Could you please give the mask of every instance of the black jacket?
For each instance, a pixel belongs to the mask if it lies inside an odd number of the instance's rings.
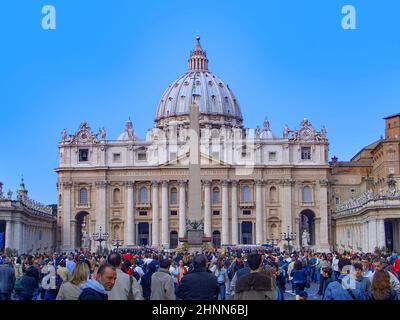
[[[108,300],[108,295],[97,291],[91,288],[86,288],[84,289],[83,289],[78,299],[79,300],[96,300],[100,301],[104,300]]]
[[[178,298],[185,300],[217,300],[219,292],[219,288],[218,284],[217,279],[212,273],[207,272],[206,268],[200,268],[194,270],[188,274],[183,277],[178,288],[177,293]]]
[[[26,275],[23,276],[21,280],[22,284],[23,290],[19,292],[16,292],[18,296],[26,300],[30,300],[33,298],[33,294],[36,288],[38,288],[38,284],[35,278],[35,277],[26,274]]]

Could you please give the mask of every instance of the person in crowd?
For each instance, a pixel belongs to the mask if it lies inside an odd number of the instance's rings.
[[[110,292],[114,286],[117,276],[116,268],[108,264],[103,264],[98,268],[95,279],[88,280],[88,281],[80,286],[82,291],[78,299],[79,300],[108,300],[108,292]]]
[[[62,284],[58,293],[55,300],[78,300],[81,293],[81,285],[89,280],[90,270],[88,264],[83,261],[78,261],[75,265],[72,274],[71,280]]]
[[[218,296],[220,290],[218,285],[217,278],[212,274],[207,271],[207,265],[208,261],[206,257],[201,254],[197,254],[193,259],[193,265],[194,269],[182,278],[179,286],[177,290],[177,295],[179,299],[186,300],[217,300]]]
[[[219,300],[225,300],[226,298],[226,284],[229,280],[228,278],[227,271],[224,265],[224,259],[221,257],[210,269],[211,273],[215,275],[216,276],[220,291],[219,292],[219,297],[218,295]]]
[[[227,270],[228,270],[228,277],[230,281],[232,280],[235,274],[238,270],[243,268],[244,266],[241,254],[237,253],[235,258],[230,265]]]
[[[298,295],[300,291],[304,291],[304,290],[307,285],[308,276],[309,276],[305,267],[303,267],[303,263],[299,260],[296,260],[294,264],[294,268],[291,272],[292,282],[295,289],[295,294]]]
[[[300,291],[298,295],[296,296],[296,300],[302,301],[307,300],[308,300],[308,293],[305,291]]]
[[[34,269],[35,268],[27,268],[24,274],[20,280],[20,284],[18,288],[15,288],[15,295],[17,300],[32,300],[34,296],[35,291],[38,287],[38,283],[36,279],[36,275],[37,275]]]
[[[397,293],[392,287],[390,280],[390,272],[382,270],[377,270],[374,274],[371,287],[371,296],[372,300],[398,300],[398,296]]]
[[[386,260],[378,257],[373,260],[373,264],[374,272],[372,272],[369,278],[370,278],[371,284],[373,283],[373,279],[377,271],[381,271],[385,269]],[[393,272],[388,271],[388,274],[390,278],[390,282],[392,291],[396,292],[397,295],[400,299],[400,283],[396,276],[392,273]]]
[[[163,258],[160,262],[160,266],[157,272],[153,273],[151,280],[151,293],[150,300],[176,300],[175,293],[174,281],[169,271],[171,264],[170,260]]]
[[[275,280],[277,290],[279,290],[278,295],[278,300],[284,300],[284,294],[286,290],[286,279],[283,268],[279,268],[279,267],[278,263],[274,262],[271,264],[272,268],[272,274]]]
[[[360,263],[356,263],[352,266],[354,267],[355,279],[356,281],[360,282],[361,286],[362,293],[365,295],[365,300],[370,300],[371,298],[371,283],[369,278],[363,276],[363,265]]]
[[[70,275],[72,275],[76,264],[73,259],[73,256],[71,255],[69,255],[66,262],[66,268],[67,268]]]
[[[341,272],[340,276],[335,280],[330,283],[326,288],[323,298],[323,300],[364,300],[366,299],[365,295],[362,290],[360,281],[355,281],[350,274],[351,266],[346,266],[339,272]]]
[[[178,282],[179,270],[178,266],[175,261],[171,259],[171,263],[169,269],[169,271],[174,282],[174,286],[175,290],[176,290],[178,286]]]
[[[2,257],[2,262],[0,265],[0,300],[11,300],[11,296],[13,292],[14,287],[16,278],[15,277],[15,272],[10,259],[6,257]]]
[[[116,281],[113,287],[108,293],[108,300],[143,300],[142,287],[140,286],[135,278],[125,273],[121,270],[122,262],[122,257],[118,252],[114,252],[109,255],[107,260],[109,265],[113,266],[116,271]]]
[[[23,268],[22,264],[21,257],[17,257],[14,265],[15,277],[17,279],[21,278],[23,275]]]
[[[249,274],[243,276],[238,279],[235,288],[234,300],[276,300],[277,298],[275,290],[273,283],[272,278],[263,273],[259,272],[262,264],[261,255],[257,253],[253,253],[248,255],[247,260],[248,265],[251,270]]]
[[[64,281],[60,274],[58,272],[54,267],[51,260],[50,264],[51,264],[48,269],[48,274],[44,277],[43,278],[41,282],[41,286],[44,291],[44,300],[55,300],[61,286]]]
[[[365,255],[364,255],[361,260],[361,261],[363,268],[363,276],[369,278],[370,278],[373,272],[373,269],[371,264],[371,260],[369,256]]]
[[[157,270],[156,265],[154,262],[150,262],[149,264],[148,262],[146,269],[147,269],[144,275],[142,276],[140,284],[141,284],[143,293],[143,296],[145,300],[150,300],[151,294],[151,282],[152,276],[156,271]]]
[[[69,271],[66,266],[66,262],[63,258],[63,260],[61,260],[57,268],[57,272],[61,277],[63,280],[63,282],[66,282],[70,280],[70,275]]]

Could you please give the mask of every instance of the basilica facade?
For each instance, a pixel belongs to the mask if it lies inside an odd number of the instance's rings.
[[[155,109],[155,124],[143,139],[136,135],[132,120],[128,120],[122,133],[117,137],[109,139],[104,128],[98,133],[93,132],[87,122],[82,122],[76,131],[69,135],[64,128],[59,146],[58,184],[58,247],[64,250],[85,247],[93,251],[97,245],[91,237],[100,231],[108,234],[105,245],[111,248],[117,240],[125,247],[144,245],[174,249],[186,235],[191,198],[200,197],[200,213],[196,220],[200,222],[206,235],[215,246],[246,244],[264,244],[274,239],[282,249],[286,242],[282,240],[282,233],[295,233],[296,237],[292,244],[297,248],[305,245],[317,250],[326,251],[330,249],[330,215],[328,194],[329,182],[328,141],[325,128],[317,131],[308,119],[299,119],[299,128],[284,127],[279,135],[272,132],[268,119],[260,118],[260,125],[253,129],[244,127],[241,107],[231,88],[208,68],[208,59],[198,36],[195,48],[190,54],[188,70],[168,86]],[[191,151],[189,142],[198,138],[200,170],[197,178],[202,182],[199,194],[189,194],[189,185],[193,179],[189,174]],[[194,137],[190,121],[190,107],[196,105],[199,111],[198,123],[199,131],[198,137]],[[308,238],[304,240],[303,234],[309,234]]]

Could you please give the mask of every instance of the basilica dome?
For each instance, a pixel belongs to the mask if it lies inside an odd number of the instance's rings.
[[[239,104],[232,91],[225,82],[208,70],[208,61],[206,53],[201,47],[200,42],[200,37],[197,35],[197,45],[190,55],[189,62],[189,69],[187,72],[170,84],[162,96],[157,109],[155,120],[156,126],[161,128],[172,123],[177,124],[188,124],[190,108],[195,98],[195,104],[199,107],[200,115],[200,126],[209,125],[213,127],[229,126],[234,127],[242,127],[243,120]]]

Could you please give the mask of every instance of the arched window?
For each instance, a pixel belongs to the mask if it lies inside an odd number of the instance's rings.
[[[140,188],[139,195],[139,203],[143,204],[146,203],[147,203],[148,196],[148,192],[146,187],[142,186],[144,187]]]
[[[250,188],[247,186],[243,186],[242,191],[242,201],[245,202],[250,202]]]
[[[216,204],[220,202],[220,193],[219,188],[215,187],[213,190],[213,203]]]
[[[219,231],[214,231],[212,235],[212,240],[213,246],[219,247],[220,245],[221,247],[221,235]]]
[[[276,186],[275,188],[274,186],[270,188],[270,202],[272,202],[273,203],[278,201],[277,192]]]
[[[303,202],[306,203],[311,203],[312,201],[312,191],[310,187],[309,186],[305,186],[303,189]]]
[[[61,206],[62,206],[62,196],[63,195],[59,194],[59,198],[58,205]]]
[[[113,194],[113,203],[117,204],[121,203],[121,192],[119,188],[115,188],[117,189],[114,189]]]
[[[79,204],[87,204],[88,202],[88,196],[87,189],[85,188],[81,188],[79,191]]]
[[[171,189],[170,200],[171,204],[177,204],[177,190],[175,187]]]

